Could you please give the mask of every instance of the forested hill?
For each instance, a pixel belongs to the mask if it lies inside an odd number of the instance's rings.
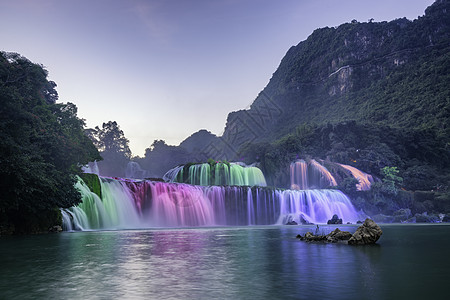
[[[236,149],[247,142],[273,141],[294,131],[297,126],[305,123],[322,124],[329,123],[333,124],[351,120],[363,123],[379,124],[399,128],[432,130],[442,137],[450,137],[450,4],[450,0],[439,0],[425,10],[425,15],[413,21],[404,18],[388,22],[375,22],[371,20],[362,23],[355,20],[335,28],[324,28],[315,30],[306,40],[289,49],[269,83],[255,100],[250,109],[229,113],[223,138],[226,144]]]

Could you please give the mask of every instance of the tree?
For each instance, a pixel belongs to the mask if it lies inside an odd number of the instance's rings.
[[[120,128],[116,121],[111,121],[102,124],[102,128],[96,127],[93,129],[88,129],[85,131],[87,135],[95,145],[99,151],[103,160],[99,164],[100,174],[106,176],[124,177],[126,166],[131,158],[131,151],[129,147],[129,140],[125,137],[124,133]]]
[[[387,166],[383,168],[380,171],[383,176],[382,181],[382,183],[377,183],[372,185],[372,190],[378,191],[376,190],[378,190],[387,195],[395,196],[398,192],[398,190],[403,181],[402,177],[398,176],[399,172],[399,170],[395,167],[391,167]]]
[[[83,131],[84,121],[76,116],[77,110],[75,104],[55,104],[57,99],[56,84],[47,80],[47,71],[40,66],[17,54],[0,52],[0,165],[0,232],[25,232],[46,230],[48,225],[56,224],[57,207],[69,207],[77,204],[81,201],[79,192],[74,188],[75,175],[81,173],[81,166],[99,158],[98,152]]]
[[[188,162],[189,156],[186,148],[167,145],[164,140],[155,140],[150,147],[146,149],[145,156],[143,159],[139,160],[139,162],[143,168],[147,170],[155,177],[162,177],[167,171],[176,166],[180,164],[184,164]]]

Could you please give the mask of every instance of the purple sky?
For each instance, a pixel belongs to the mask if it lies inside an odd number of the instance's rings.
[[[435,1],[429,0],[227,0],[51,0],[0,0],[0,50],[20,53],[34,62],[43,64],[49,72],[49,78],[57,83],[61,102],[74,102],[79,107],[79,117],[86,119],[88,127],[94,127],[110,120],[117,121],[128,139],[134,155],[142,155],[155,139],[164,139],[167,143],[176,145],[191,134],[201,129],[207,129],[218,135],[222,134],[228,112],[247,108],[267,83],[287,50],[309,36],[315,28],[337,26],[355,19],[363,23],[372,17],[376,21],[388,21],[402,17],[413,19],[424,14],[424,9]]]

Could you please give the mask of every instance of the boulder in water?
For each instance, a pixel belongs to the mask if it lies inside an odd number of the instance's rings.
[[[313,242],[332,243],[336,243],[342,241],[342,242],[347,240],[351,238],[352,234],[351,233],[346,231],[342,231],[337,228],[336,229],[327,235],[314,235],[313,233],[309,232],[306,233],[305,236],[297,235],[297,238],[304,241],[309,242]]]
[[[341,221],[343,220],[339,218],[337,214],[334,214],[331,219],[327,221],[327,224],[340,224],[344,223]]]
[[[322,235],[314,235],[313,233],[309,232],[307,232],[303,238],[300,239],[309,242],[317,242],[324,241],[326,240],[326,236]]]
[[[298,223],[296,221],[292,220],[290,221],[289,221],[285,224],[288,225],[298,225]]]
[[[338,242],[339,241],[344,241],[349,240],[352,236],[352,234],[350,232],[346,231],[342,231],[338,228],[335,229],[335,230],[330,233],[326,236],[328,241],[334,243]]]
[[[382,234],[382,231],[378,224],[377,224],[372,220],[367,218],[363,224],[359,227],[348,241],[348,244],[353,245],[360,245],[373,244],[379,239]]]

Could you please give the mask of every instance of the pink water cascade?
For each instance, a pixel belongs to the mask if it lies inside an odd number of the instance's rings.
[[[66,229],[124,229],[158,227],[230,226],[284,224],[286,218],[300,220],[300,215],[312,223],[324,223],[336,213],[346,222],[356,222],[358,214],[348,198],[338,190],[310,190],[306,191],[282,190],[258,187],[224,186],[199,186],[177,183],[170,183],[142,180],[125,180],[100,177],[102,198],[93,202],[93,194],[87,189],[80,189],[84,204],[62,211]],[[84,205],[87,200],[93,205]]]
[[[349,165],[339,164],[340,166],[350,172],[354,178],[356,178],[359,182],[360,183],[356,185],[358,191],[365,191],[370,190],[371,186],[371,185],[374,181],[372,176],[371,175],[361,171],[358,169]]]
[[[308,189],[308,183],[307,170],[308,166],[306,162],[303,160],[298,160],[295,162],[291,163],[290,169],[291,189],[296,190],[303,190]]]
[[[298,160],[290,164],[291,189],[296,190],[316,189],[327,188],[331,186],[336,186],[337,184],[335,179],[325,166],[312,159],[308,161],[302,160]]]

